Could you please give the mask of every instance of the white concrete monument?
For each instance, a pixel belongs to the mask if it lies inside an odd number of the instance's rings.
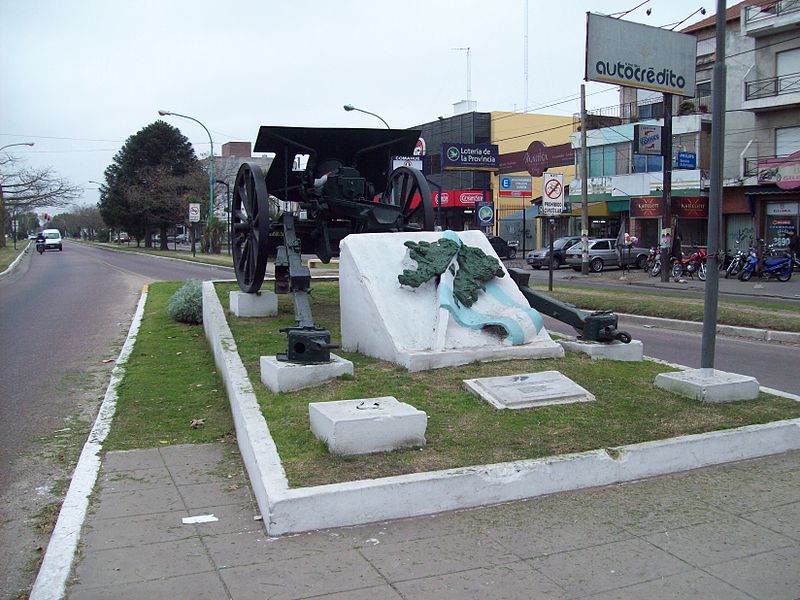
[[[247,293],[240,291],[231,291],[229,294],[229,301],[230,313],[238,317],[268,317],[277,315],[278,309],[278,301],[277,296],[274,292],[268,291],[261,291],[257,293]]]
[[[758,382],[754,377],[721,371],[709,368],[696,369],[658,374],[655,380],[655,386],[706,403],[724,403],[745,400],[754,400],[759,397],[760,387]]]
[[[484,234],[476,230],[461,232],[426,232],[361,234],[348,236],[341,243],[340,266],[341,347],[347,351],[355,351],[404,366],[412,372],[479,361],[563,357],[564,349],[552,340],[544,327],[541,315],[531,308],[499,260]],[[460,273],[464,255],[475,256],[474,248],[497,260],[497,268],[502,275],[484,282],[470,305],[457,297],[466,277]],[[423,254],[443,238],[449,241],[443,244],[456,252],[439,276],[434,276],[417,287],[401,284],[398,277],[405,272],[413,274],[429,265],[419,264]],[[420,245],[409,249],[407,242]]]

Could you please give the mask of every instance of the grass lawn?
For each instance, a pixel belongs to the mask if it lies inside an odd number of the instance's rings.
[[[294,324],[291,296],[279,296],[279,316],[269,319],[229,319],[234,338],[277,446],[291,486],[302,486],[540,457],[575,452],[800,417],[800,403],[763,394],[759,400],[723,405],[704,405],[653,387],[655,375],[671,369],[653,362],[634,363],[593,361],[583,355],[569,354],[563,359],[533,360],[475,364],[412,374],[397,366],[354,353],[336,352],[354,363],[355,374],[304,391],[273,394],[259,382],[259,357],[285,351],[286,337],[277,330]],[[427,447],[420,449],[351,458],[333,458],[309,430],[307,403],[317,401],[366,398],[390,395],[428,413]],[[463,389],[462,379],[533,372],[556,369],[596,395],[597,402],[515,411],[498,411]],[[316,283],[312,297],[315,319],[339,340],[338,284]],[[217,285],[221,302],[227,310],[229,291],[238,289],[236,285]]]
[[[28,240],[17,240],[17,250],[14,249],[13,240],[6,240],[7,244],[6,247],[0,248],[0,272],[5,271],[16,258],[20,254],[24,251],[28,244]]]

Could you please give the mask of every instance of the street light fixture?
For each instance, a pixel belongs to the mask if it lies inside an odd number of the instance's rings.
[[[376,114],[356,107],[350,104],[343,105],[344,110],[348,112],[352,111],[356,111],[364,113],[375,117],[382,121],[387,128],[388,129],[392,129],[388,124],[383,118]]]
[[[214,208],[214,160],[213,139],[208,129],[202,122],[195,118],[190,116],[164,110],[158,110],[158,114],[161,116],[175,116],[191,120],[199,124],[206,132],[209,138],[210,144],[210,158],[209,181],[209,192],[210,196],[209,215],[209,220],[213,216]],[[209,253],[210,251],[210,237],[209,235]]]
[[[12,228],[13,246],[16,251],[16,223],[16,210],[12,216]],[[17,146],[34,146],[34,142],[22,142],[18,143],[14,143],[5,145],[0,147],[0,151],[4,150],[7,148]],[[0,184],[0,206],[4,211],[5,205],[2,193],[2,187]]]

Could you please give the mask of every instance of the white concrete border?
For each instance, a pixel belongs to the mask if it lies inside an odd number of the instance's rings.
[[[117,388],[123,377],[126,364],[131,353],[138,334],[149,289],[145,286],[143,290],[126,339],[111,373],[110,381],[93,427],[83,448],[45,553],[42,563],[30,595],[30,600],[58,600],[64,597],[66,583],[71,569],[89,502],[100,468],[100,450],[108,434],[117,403]]]
[[[11,274],[18,265],[22,259],[28,252],[30,248],[31,244],[30,239],[26,248],[22,249],[18,255],[4,271],[0,272],[0,280]]]
[[[239,446],[269,535],[279,535],[323,528],[352,525],[511,501],[557,492],[609,484],[800,449],[800,419],[796,419],[567,455],[310,487],[290,489],[275,446],[238,353],[212,281],[203,283],[204,327],[230,398]]]

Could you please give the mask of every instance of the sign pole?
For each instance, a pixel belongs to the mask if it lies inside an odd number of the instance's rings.
[[[554,259],[553,252],[554,254],[554,244],[555,220],[552,216],[549,219],[549,258],[548,281],[548,291],[553,291],[553,281]]]
[[[671,191],[672,175],[672,102],[673,94],[664,92],[663,96],[664,108],[664,124],[662,132],[662,172],[663,184],[662,188],[663,206],[663,216],[661,242],[661,262],[662,266],[661,277],[661,282],[668,282],[671,274],[670,263],[670,256],[673,237],[676,233],[672,229]]]
[[[717,0],[716,33],[716,59],[713,70],[712,116],[713,120],[711,173],[708,218],[707,261],[707,277],[704,296],[704,313],[701,348],[701,368],[713,369],[714,365],[718,300],[719,272],[718,258],[723,185],[724,141],[726,101],[725,29],[725,0]]]
[[[581,184],[581,245],[582,249],[581,268],[581,273],[588,276],[589,270],[589,264],[588,241],[589,232],[588,215],[588,160],[587,137],[587,125],[585,89],[585,85],[581,84],[580,94],[581,98],[580,104],[581,114],[581,166],[580,170]]]

